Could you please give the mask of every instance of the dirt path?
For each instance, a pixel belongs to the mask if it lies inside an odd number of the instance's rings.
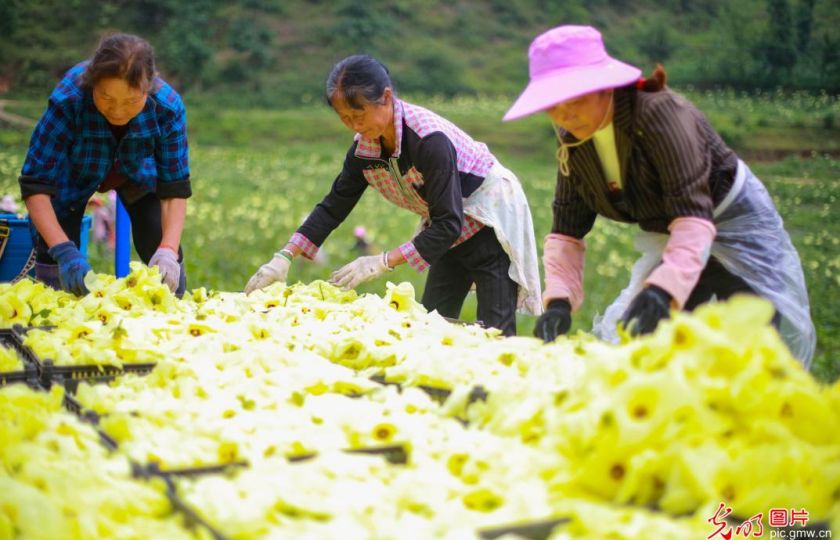
[[[30,128],[35,125],[36,122],[26,117],[4,111],[4,106],[13,102],[9,100],[0,100],[0,122],[4,122],[16,126]]]

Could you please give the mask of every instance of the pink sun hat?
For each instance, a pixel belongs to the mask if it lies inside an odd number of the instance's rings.
[[[547,31],[535,38],[529,48],[529,84],[505,115],[503,121],[514,120],[549,108],[559,103],[594,91],[623,86],[638,80],[641,74],[640,69],[612,58],[606,52],[600,32],[591,26],[564,25]]]

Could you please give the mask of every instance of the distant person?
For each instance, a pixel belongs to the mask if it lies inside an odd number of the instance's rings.
[[[109,250],[113,250],[115,246],[115,210],[110,202],[110,197],[108,203],[104,203],[99,197],[93,196],[88,203],[88,207],[92,209],[92,222],[91,239],[96,243],[105,245]]]
[[[353,248],[359,256],[372,255],[374,249],[370,242],[368,241],[366,228],[362,226],[358,226],[354,228],[354,236],[355,240]]]
[[[12,196],[7,194],[3,196],[0,200],[0,212],[12,214],[17,214],[19,206],[15,200]]]
[[[634,267],[630,284],[606,313],[598,332],[607,337],[613,335],[618,318],[632,334],[652,333],[660,320],[668,318],[671,309],[690,310],[714,298],[725,299],[736,293],[753,293],[771,300],[776,309],[775,323],[794,354],[807,366],[814,352],[815,337],[801,263],[773,203],[762,183],[725,143],[695,106],[665,86],[665,70],[659,65],[651,79],[643,79],[639,69],[607,56],[599,31],[586,26],[562,26],[543,33],[532,42],[529,52],[530,83],[504,117],[507,121],[544,110],[557,129],[559,170],[554,203],[554,222],[544,246],[546,312],[538,319],[534,333],[548,342],[569,330],[572,313],[583,301],[584,236],[590,231],[597,215],[624,222],[638,223],[643,231],[636,242],[644,254]]]
[[[380,254],[361,256],[332,274],[332,282],[348,289],[381,276],[406,262],[417,271],[430,270],[422,300],[423,306],[448,317],[457,317],[473,282],[477,285],[478,319],[508,335],[515,334],[515,311],[517,307],[535,314],[541,312],[538,266],[530,209],[516,175],[504,168],[485,146],[437,114],[399,99],[386,68],[371,56],[359,55],[347,57],[334,66],[326,82],[326,100],[347,128],[356,133],[333,187],[283,248],[249,280],[244,291],[250,292],[276,281],[285,281],[293,258],[300,254],[312,258],[329,234],[346,219],[369,185],[394,205],[419,215],[424,227],[413,239]]]
[[[95,191],[116,190],[130,217],[135,248],[143,263],[159,268],[163,281],[178,295],[184,294],[186,281],[180,244],[186,213],[186,200],[191,194],[185,110],[179,94],[157,76],[152,46],[140,37],[117,33],[103,39],[91,60],[82,62],[69,70],[50,96],[47,109],[35,128],[19,180],[22,195],[31,216],[33,241],[36,251],[36,278],[50,285],[79,295],[88,293],[82,278],[92,268],[78,248],[81,222],[88,201]]]

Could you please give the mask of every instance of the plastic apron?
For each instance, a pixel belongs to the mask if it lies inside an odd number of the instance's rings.
[[[463,200],[463,213],[472,217],[486,226],[492,227],[501,246],[511,260],[508,275],[518,286],[517,311],[538,316],[543,311],[538,261],[532,216],[525,194],[520,183],[515,174],[497,162],[490,170],[480,186],[467,198]]]
[[[800,260],[773,202],[765,187],[743,162],[739,160],[735,183],[723,201],[715,208],[713,216],[717,231],[710,252],[729,272],[742,278],[758,295],[771,301],[781,317],[780,335],[791,351],[806,367],[810,367],[816,344],[816,332],[810,316],[809,302]],[[635,237],[635,247],[642,254],[632,268],[630,282],[601,316],[596,315],[593,325],[593,333],[604,340],[618,342],[616,325],[634,297],[642,288],[647,277],[660,263],[669,235],[642,231]]]

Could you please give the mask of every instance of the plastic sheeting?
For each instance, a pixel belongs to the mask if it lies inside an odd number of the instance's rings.
[[[773,202],[765,187],[743,162],[739,161],[737,178],[730,193],[715,210],[714,220],[717,231],[710,253],[731,273],[741,277],[759,295],[771,301],[781,316],[780,335],[791,351],[806,367],[810,367],[816,344],[816,333],[810,314],[809,301],[800,260]],[[647,277],[661,262],[662,253],[668,240],[669,235],[642,231],[635,237],[635,247],[642,254],[632,268],[630,282],[601,316],[596,316],[593,325],[593,333],[603,339],[614,342],[618,340],[616,326],[630,302],[642,288]]]

